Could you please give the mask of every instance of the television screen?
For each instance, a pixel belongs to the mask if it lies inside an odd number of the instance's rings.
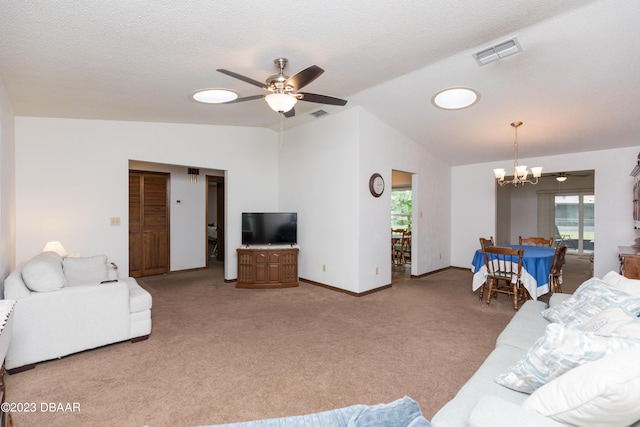
[[[297,244],[297,213],[287,212],[265,212],[261,213],[242,213],[242,245],[265,245],[288,244]]]

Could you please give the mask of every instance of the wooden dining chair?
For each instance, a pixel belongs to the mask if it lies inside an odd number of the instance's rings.
[[[392,267],[405,267],[405,260],[403,252],[403,248],[406,230],[402,229],[396,229],[392,231],[392,239],[391,243],[392,245]]]
[[[553,293],[561,293],[562,270],[568,246],[566,245],[556,247],[556,248],[552,265],[549,278],[550,290]]]
[[[486,254],[484,253],[484,249],[489,246],[494,246],[494,240],[492,235],[489,239],[481,237],[480,236],[479,240],[481,248],[483,250],[483,254],[484,255],[486,260]],[[483,300],[484,292],[486,288],[486,281],[480,286],[478,294],[481,301]]]
[[[402,256],[404,264],[411,262],[411,257],[412,233],[410,230],[406,230],[403,234],[402,242],[401,247],[402,252]]]
[[[521,236],[519,236],[519,245],[545,246],[549,247],[553,247],[554,242],[554,238],[534,237],[530,237],[524,238]]]
[[[493,236],[487,239],[482,237],[479,238],[481,248],[483,248],[487,246],[493,246],[495,245]]]
[[[492,296],[497,299],[497,293],[503,293],[513,297],[514,310],[518,311],[519,305],[519,301],[528,297],[525,289],[521,282],[522,262],[524,252],[524,248],[516,249],[509,247],[489,246],[484,249],[485,257],[485,263],[487,270],[487,291],[486,302],[489,306]]]

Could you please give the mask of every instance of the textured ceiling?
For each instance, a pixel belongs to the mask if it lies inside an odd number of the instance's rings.
[[[393,126],[451,165],[512,158],[513,129],[508,124],[516,119],[526,123],[519,131],[520,158],[640,144],[640,83],[640,39],[637,35],[640,18],[640,3],[634,0],[605,1],[563,0],[536,3],[529,0],[489,0],[474,2],[457,0],[409,1],[371,0],[281,1],[274,4],[262,1],[158,0],[154,1],[44,0],[36,2],[0,1],[0,74],[16,115],[254,126],[278,129],[280,118],[261,99],[229,105],[206,105],[193,102],[188,95],[201,88],[230,88],[245,96],[261,94],[261,89],[215,71],[221,67],[261,81],[276,72],[273,59],[287,57],[289,76],[314,63],[326,72],[303,90],[350,100],[344,108],[299,101],[295,118],[285,119],[285,127],[322,119],[309,114],[321,108],[332,114],[359,105]],[[479,104],[461,111],[442,111],[431,106],[431,96],[442,88],[461,85],[476,88],[482,95]],[[482,67],[471,57],[474,52],[516,36],[524,51]]]

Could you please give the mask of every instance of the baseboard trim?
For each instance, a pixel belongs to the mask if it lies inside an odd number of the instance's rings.
[[[467,268],[457,267],[453,266],[450,266],[435,270],[425,273],[418,275],[413,275],[409,276],[413,279],[415,278],[417,279],[425,277],[434,274],[451,269],[470,270]]]
[[[14,368],[10,369],[5,369],[7,370],[5,371],[11,375],[33,369],[36,367],[36,363],[31,363],[33,364],[29,364]]]
[[[387,289],[391,288],[393,286],[390,284],[367,291],[360,293],[354,292],[339,288],[329,285],[318,282],[303,278],[299,278],[300,281],[316,286],[342,293],[344,293],[351,296],[360,297],[364,296]]]

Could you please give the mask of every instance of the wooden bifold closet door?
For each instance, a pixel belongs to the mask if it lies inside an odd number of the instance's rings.
[[[168,174],[136,171],[129,171],[129,276],[136,277],[167,273],[169,269],[169,217],[168,194]]]

